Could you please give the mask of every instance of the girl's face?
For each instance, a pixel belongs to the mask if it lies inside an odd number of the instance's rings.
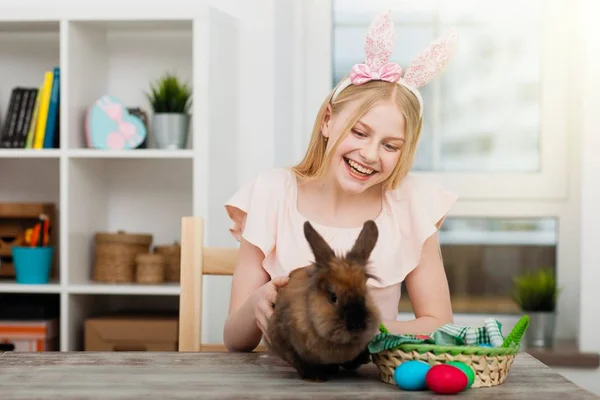
[[[348,134],[339,144],[334,154],[332,154],[329,172],[345,192],[353,194],[361,193],[370,188],[383,182],[390,176],[399,160],[401,149],[405,141],[405,120],[398,108],[391,100],[375,104],[354,126]],[[325,119],[322,131],[323,135],[328,137],[327,149],[328,153],[337,140],[345,123],[354,110],[351,105],[336,115]]]

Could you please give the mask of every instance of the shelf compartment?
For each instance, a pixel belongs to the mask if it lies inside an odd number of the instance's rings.
[[[167,72],[174,73],[191,86],[193,85],[193,37],[192,20],[184,20],[147,21],[143,20],[97,21],[69,21],[66,28],[69,75],[67,79],[69,105],[68,112],[69,148],[76,149],[87,148],[85,121],[86,114],[95,101],[104,95],[113,95],[128,108],[140,108],[147,116],[149,128],[145,148],[156,148],[155,142],[152,137],[152,110],[145,96],[150,88],[150,83],[161,77]],[[188,148],[192,148],[193,129],[190,125],[188,144]]]
[[[74,288],[83,292],[110,291],[110,283],[106,283],[106,289],[98,289],[103,283],[88,285],[93,279],[94,257],[94,237],[97,232],[151,233],[153,237],[151,250],[157,245],[171,244],[175,241],[180,241],[181,217],[193,214],[193,202],[192,159],[96,159],[69,159],[69,216],[69,284],[83,285]],[[131,283],[142,288],[145,284]]]
[[[61,298],[60,294],[49,292],[13,292],[9,293],[0,293],[0,342],[7,351],[59,351],[61,334],[60,329],[61,318],[60,314]],[[28,334],[23,337],[22,330],[26,330]]]
[[[94,317],[105,316],[109,316],[118,314],[151,315],[162,315],[177,316],[179,308],[179,296],[164,296],[142,295],[133,296],[121,294],[71,294],[69,297],[69,312],[70,316],[68,326],[68,333],[69,341],[67,351],[84,351],[84,328],[86,319]]]
[[[8,139],[2,135],[4,125],[9,118],[8,113],[12,93],[15,88],[40,89],[44,81],[45,72],[52,72],[54,68],[60,66],[60,21],[0,21],[0,54],[2,54],[2,63],[0,63],[0,113],[0,147],[8,147],[8,149],[2,149],[2,153],[13,150],[21,153],[34,151],[34,149],[24,149],[28,130],[25,122],[19,124],[18,121],[27,121],[18,115],[15,120],[15,128]],[[33,108],[35,97],[30,95],[32,101],[29,105]]]
[[[23,223],[32,227],[34,222],[24,220],[36,218],[41,212],[50,214],[52,228],[50,241],[54,248],[54,254],[50,280],[58,281],[60,277],[60,230],[59,215],[60,211],[59,194],[59,159],[36,159],[28,158],[22,159],[0,158],[0,183],[0,213],[3,228],[0,227],[0,234],[7,237],[0,238],[5,245],[0,245],[0,279],[15,279],[14,270],[9,246],[17,238],[22,236]],[[14,223],[8,219],[2,218],[2,213],[6,213],[7,217],[15,218]],[[47,206],[40,207],[40,203]]]

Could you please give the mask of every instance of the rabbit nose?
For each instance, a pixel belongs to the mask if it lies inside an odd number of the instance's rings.
[[[357,320],[348,320],[347,323],[347,328],[349,332],[357,332],[362,331],[365,329],[366,325],[365,321],[356,319]]]
[[[347,330],[351,332],[356,332],[364,330],[366,327],[366,309],[363,301],[354,301],[353,302],[347,303],[344,309],[346,325]]]

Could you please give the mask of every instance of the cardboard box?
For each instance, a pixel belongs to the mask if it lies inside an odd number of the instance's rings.
[[[178,318],[173,316],[151,316],[121,315],[119,316],[109,316],[90,318],[85,321],[84,346],[84,351],[178,351]]]
[[[49,319],[47,320],[0,320],[0,351],[34,352],[51,351],[58,351],[57,337],[58,333],[58,319]]]

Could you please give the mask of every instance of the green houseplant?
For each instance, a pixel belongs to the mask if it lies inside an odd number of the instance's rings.
[[[556,312],[556,303],[560,290],[557,286],[555,275],[552,268],[545,268],[530,272],[514,277],[513,281],[515,285],[513,294],[513,298],[516,302],[522,311],[530,316],[530,322],[525,339],[526,346],[537,347],[552,347],[554,339]]]
[[[150,91],[146,93],[146,97],[150,104],[153,111],[152,124],[152,136],[158,148],[166,149],[178,149],[185,148],[187,142],[190,123],[190,110],[192,102],[192,92],[191,88],[173,73],[166,73],[155,81],[150,84]]]

